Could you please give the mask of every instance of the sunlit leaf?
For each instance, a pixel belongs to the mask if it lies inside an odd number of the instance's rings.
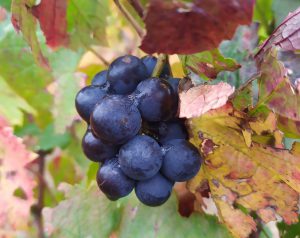
[[[203,178],[209,181],[212,197],[215,201],[220,213],[221,219],[229,229],[233,233],[235,237],[247,237],[255,228],[253,221],[249,215],[246,216],[235,209],[234,205],[239,204],[249,211],[255,211],[265,223],[276,219],[275,214],[279,214],[283,218],[285,222],[289,224],[297,222],[298,202],[300,190],[300,169],[299,165],[300,159],[299,144],[295,144],[292,150],[276,149],[268,145],[262,145],[252,141],[251,146],[247,145],[242,131],[247,128],[252,136],[259,134],[273,133],[276,122],[276,117],[272,116],[266,121],[257,120],[248,124],[249,119],[245,114],[234,110],[231,105],[225,105],[224,107],[210,111],[200,117],[189,120],[189,125],[191,133],[191,140],[199,149],[205,157],[202,170],[199,172],[204,174],[204,176],[199,174],[190,182],[190,189],[195,192],[197,188],[202,182]],[[239,226],[244,228],[238,230],[233,224],[242,222]],[[206,148],[209,144],[211,148]],[[208,144],[207,141],[213,142]]]

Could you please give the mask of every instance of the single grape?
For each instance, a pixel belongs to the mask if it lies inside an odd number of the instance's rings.
[[[138,135],[132,139],[127,143],[120,148],[119,155],[119,161],[121,168],[126,175],[136,180],[144,180],[149,178],[153,176],[160,170],[162,163],[163,156],[162,151],[158,143],[152,138],[148,136],[144,135]]]
[[[97,86],[92,85],[83,88],[77,93],[75,101],[75,105],[78,113],[85,121],[89,123],[90,119],[91,112],[92,112],[96,104],[101,101],[106,94],[106,92],[99,87]]]
[[[143,81],[138,85],[136,90],[134,94],[138,104],[138,107],[140,111],[142,116],[145,120],[153,122],[158,121],[165,121],[169,119],[174,115],[174,111],[176,111],[178,106],[175,100],[176,96],[168,82],[164,80],[160,80],[159,78],[151,78]]]
[[[118,152],[118,148],[117,146],[104,143],[101,139],[97,138],[92,134],[91,130],[87,130],[82,140],[82,147],[83,151],[87,158],[94,162],[103,162],[107,159],[111,159],[111,158],[115,157]]]
[[[108,70],[103,70],[96,74],[92,80],[91,84],[94,85],[100,86],[102,87],[106,85],[107,83],[107,76]]]
[[[120,57],[113,61],[110,66],[108,71],[107,78],[110,84],[110,92],[117,94],[128,94],[134,91],[139,82],[147,78],[148,76],[147,70],[145,66],[142,61],[138,58],[134,56],[130,55],[127,55]]]
[[[146,66],[148,74],[148,77],[152,77],[151,76],[155,67],[157,63],[157,58],[153,56],[149,55],[145,56],[141,59],[145,66]],[[168,66],[168,64],[165,64],[160,75],[160,77],[164,78],[165,77],[169,77],[170,75],[170,70]]]
[[[181,182],[189,180],[197,174],[200,168],[201,162],[201,157],[196,147],[195,147],[189,142],[185,140],[181,139],[176,139],[174,140],[168,141],[164,147],[165,153],[161,170],[161,173],[167,178],[172,181]]]
[[[91,120],[90,120],[92,129],[96,136],[106,142],[114,144],[122,144],[126,142],[130,139],[134,137],[139,131],[141,127],[141,116],[137,108],[134,104],[128,97],[120,95],[108,95],[104,97],[100,103],[96,105],[91,115]]]
[[[97,177],[96,178],[98,186],[100,189],[109,199],[114,201],[120,198],[128,195],[133,189],[135,185],[135,181],[126,176],[122,171],[118,162],[117,158],[112,158],[114,159],[106,160],[104,163],[99,169],[97,173]]]
[[[150,206],[157,206],[161,205],[167,201],[170,196],[172,189],[174,183],[170,181],[159,173],[153,177],[147,180],[142,181],[138,181],[135,188],[135,192],[138,199],[144,204]]]
[[[176,139],[184,139],[184,140],[188,139],[188,135],[183,121],[178,119],[176,120],[174,120],[166,122],[160,122],[159,125],[159,130],[158,134],[159,142],[162,144],[164,144],[171,140]]]
[[[177,78],[169,77],[167,79],[168,83],[172,86],[174,92],[178,95],[178,90],[180,79],[181,78]]]

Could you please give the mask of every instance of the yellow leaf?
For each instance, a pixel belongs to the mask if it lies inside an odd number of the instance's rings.
[[[263,221],[267,222],[275,219],[275,214],[280,215],[286,223],[291,224],[297,222],[298,212],[298,204],[300,189],[300,144],[294,144],[292,151],[273,147],[280,146],[282,139],[282,133],[277,129],[276,119],[274,115],[270,114],[266,120],[260,120],[254,121],[245,114],[238,111],[234,110],[230,103],[220,108],[208,112],[199,117],[188,120],[188,124],[191,137],[191,142],[197,147],[204,157],[202,167],[198,175],[193,178],[188,184],[188,188],[193,192],[197,192],[197,188],[208,179],[212,197],[218,207],[219,217],[235,237],[241,238],[246,237],[255,229],[255,223],[251,217],[234,208],[232,204],[238,204],[246,208],[249,212],[254,211]],[[251,134],[253,139],[258,137],[267,139],[261,145],[254,140],[251,142]]]

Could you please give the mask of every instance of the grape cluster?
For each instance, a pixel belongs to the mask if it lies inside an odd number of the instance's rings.
[[[149,206],[157,206],[163,204],[170,196],[174,183],[189,180],[200,170],[201,158],[196,148],[189,142],[183,120],[176,118],[178,103],[178,89],[179,79],[170,77],[170,69],[166,63],[159,78],[151,76],[158,59],[153,56],[146,56],[141,59],[131,55],[125,55],[114,60],[107,70],[102,71],[94,77],[90,86],[85,87],[78,92],[75,103],[78,113],[88,124],[87,130],[82,140],[82,148],[87,158],[101,164],[97,173],[97,183],[102,192],[112,201],[128,195],[134,188],[137,197],[143,203]]]

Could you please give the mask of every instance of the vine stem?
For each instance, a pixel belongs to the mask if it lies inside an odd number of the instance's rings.
[[[109,66],[109,62],[94,49],[91,47],[87,46],[87,49],[91,51],[95,56],[96,54],[96,56],[105,66]]]
[[[160,54],[158,57],[158,59],[155,67],[152,74],[152,77],[159,77],[159,76],[161,73],[165,64],[166,64],[168,60],[168,56],[165,54]]]
[[[38,234],[38,238],[45,238],[44,232],[43,219],[42,214],[42,210],[44,206],[44,194],[45,188],[44,177],[45,161],[45,157],[47,154],[47,152],[41,151],[39,151],[38,163],[38,199],[37,203],[35,207],[34,213],[37,226]]]
[[[128,0],[129,2],[135,10],[140,17],[143,18],[144,14],[144,9],[140,1],[138,0]]]
[[[144,36],[144,32],[143,30],[135,20],[127,11],[122,5],[119,0],[114,0],[115,5],[117,6],[120,11],[124,16],[130,23],[136,31],[138,35],[142,38]]]

